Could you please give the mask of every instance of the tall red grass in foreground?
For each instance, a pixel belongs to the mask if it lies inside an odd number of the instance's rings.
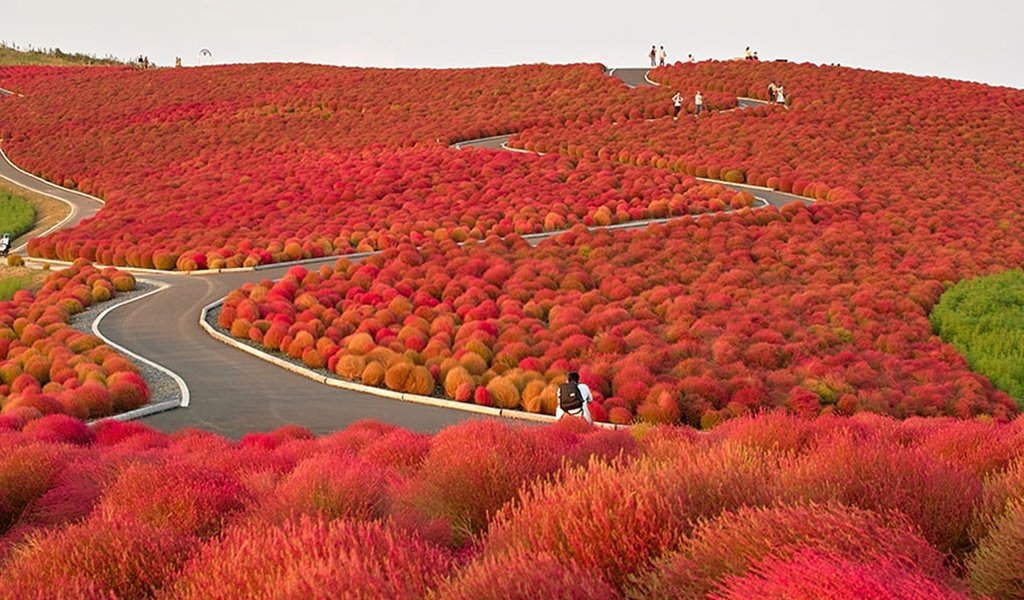
[[[450,568],[451,560],[446,552],[425,542],[408,537],[385,525],[341,520],[325,521],[303,517],[299,520],[276,525],[259,522],[238,527],[227,534],[224,539],[208,545],[188,564],[168,596],[181,599],[228,600],[257,597],[302,600],[313,598],[422,598]]]
[[[369,421],[321,438],[297,426],[248,436],[238,442],[194,430],[167,435],[137,423],[99,423],[88,432],[66,428],[52,418],[0,431],[0,598],[99,597],[331,597],[506,597],[647,598],[738,597],[761,590],[770,597],[790,585],[795,597],[955,597],[962,589],[1003,599],[1021,595],[1023,447],[1010,444],[1020,423],[981,422],[944,429],[949,420],[904,422],[870,415],[803,420],[790,416],[738,417],[707,435],[689,429],[646,426],[615,432],[596,430],[576,420],[545,427],[523,427],[495,421],[470,422],[429,437]],[[974,440],[954,454],[956,441]]]

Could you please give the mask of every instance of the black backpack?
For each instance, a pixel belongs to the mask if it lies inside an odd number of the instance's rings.
[[[580,411],[583,406],[583,399],[582,394],[577,384],[572,382],[567,382],[560,384],[558,391],[559,405],[562,410],[570,413]]]

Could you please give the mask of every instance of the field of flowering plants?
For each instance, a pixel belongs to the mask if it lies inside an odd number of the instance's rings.
[[[667,115],[668,105],[660,91],[630,90],[595,65],[439,71],[346,69],[297,65],[260,65],[142,73],[113,69],[0,69],[0,82],[26,95],[0,104],[0,131],[6,150],[18,164],[46,178],[103,197],[108,203],[97,219],[30,244],[31,255],[66,260],[83,258],[112,265],[183,270],[245,266],[387,247],[398,240],[431,236],[463,238],[562,229],[566,224],[705,211],[712,197],[683,198],[689,188],[670,172],[558,157],[509,156],[448,150],[448,142],[514,131],[536,124],[653,117]],[[735,96],[723,93],[711,98],[713,105],[735,106]]]
[[[517,428],[492,421],[468,422],[429,436],[367,421],[318,439],[296,426],[243,437],[239,443],[193,429],[167,435],[134,423],[104,422],[91,429],[72,418],[56,414],[31,422],[20,431],[7,420],[0,424],[0,597],[161,598],[321,597],[470,599],[543,597],[602,598],[906,598],[1020,598],[1024,523],[1024,429],[1019,419],[1008,424],[940,419],[896,421],[873,415],[812,419],[776,414],[730,421],[707,436],[669,426],[605,432],[571,420],[546,428]]]
[[[132,275],[112,268],[100,269],[79,260],[72,267],[54,272],[46,278],[41,289],[35,293],[25,290],[17,291],[10,301],[0,302],[0,428],[15,427],[43,416],[52,414],[69,415],[79,419],[93,419],[138,408],[149,400],[149,391],[135,366],[126,358],[91,334],[83,333],[69,325],[70,318],[95,303],[108,301],[119,293],[133,290],[136,284]],[[4,501],[0,493],[0,508]]]

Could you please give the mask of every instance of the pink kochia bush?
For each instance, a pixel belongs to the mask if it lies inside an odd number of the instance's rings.
[[[944,429],[954,440],[964,437],[953,419],[899,421],[872,415],[810,419],[775,413],[736,419],[704,435],[682,428],[649,425],[612,433],[569,420],[547,427],[522,427],[491,421],[468,422],[428,436],[366,421],[321,438],[298,426],[251,434],[238,442],[195,430],[166,435],[136,423],[102,422],[87,437],[76,431],[59,440],[36,424],[0,433],[0,597],[236,598],[245,597],[471,598],[510,597],[622,598],[771,597],[830,597],[959,598],[973,593],[1008,599],[1019,596],[1021,525],[1018,467],[1024,459],[1024,421],[974,423],[998,444],[965,446],[960,465],[945,458]],[[846,467],[855,454],[865,458],[865,468]]]
[[[95,336],[78,331],[69,325],[70,318],[95,303],[111,299],[116,294],[134,289],[135,281],[132,275],[112,268],[99,269],[80,259],[68,268],[53,272],[36,293],[25,290],[16,291],[11,301],[0,302],[0,431],[49,414],[59,414],[81,419],[97,418],[137,408],[149,400],[149,391],[134,365]],[[88,440],[89,434],[67,420],[49,420],[29,430],[41,438]]]

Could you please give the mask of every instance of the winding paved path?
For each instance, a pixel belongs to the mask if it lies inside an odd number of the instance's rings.
[[[187,276],[146,274],[142,278],[166,284],[166,290],[111,311],[100,324],[101,333],[116,343],[181,375],[191,392],[191,406],[146,417],[145,422],[166,432],[195,426],[235,438],[247,432],[267,430],[288,424],[304,425],[317,433],[332,432],[361,419],[377,419],[418,431],[435,431],[466,419],[481,418],[476,414],[392,400],[366,394],[333,388],[283,370],[216,341],[197,325],[201,308],[220,299],[246,282],[281,278],[290,266],[285,265],[254,272]],[[69,227],[95,214],[102,204],[95,198],[42,181],[17,169],[5,156],[0,156],[0,175],[16,184],[64,201],[73,206],[72,214],[60,226]],[[610,74],[633,86],[651,85],[645,78],[648,69],[616,69]],[[756,188],[754,194],[776,205],[803,199]],[[509,136],[466,142],[460,147],[500,148]],[[532,236],[531,243],[538,243],[544,236]],[[324,257],[323,262],[333,262],[337,257]],[[737,189],[750,187],[728,185]]]

